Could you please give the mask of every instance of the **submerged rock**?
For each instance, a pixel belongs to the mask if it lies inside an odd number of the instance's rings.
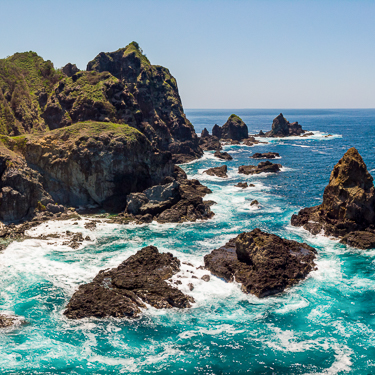
[[[0,329],[3,328],[8,328],[16,325],[20,323],[25,323],[25,321],[21,318],[16,316],[0,313]]]
[[[214,154],[214,156],[220,159],[227,160],[232,160],[233,158],[229,153],[225,152],[220,152],[218,149]]]
[[[296,122],[291,123],[285,119],[285,118],[281,112],[273,121],[272,126],[272,130],[265,133],[259,133],[259,136],[272,137],[282,137],[295,136],[299,136],[305,132],[300,125]]]
[[[280,164],[274,164],[268,161],[264,161],[266,162],[260,162],[257,167],[252,165],[246,166],[244,165],[239,167],[238,172],[238,173],[243,174],[249,175],[249,174],[270,173],[274,173],[279,172],[282,165]]]
[[[255,153],[251,156],[249,157],[256,159],[273,159],[277,157],[280,157],[279,153],[273,152],[268,152],[264,153]]]
[[[128,258],[116,268],[109,270],[101,270],[91,283],[81,285],[71,298],[64,313],[69,319],[80,319],[86,317],[95,317],[102,318],[111,316],[121,318],[137,318],[142,314],[142,309],[146,309],[146,303],[158,309],[167,308],[189,308],[194,301],[192,297],[186,295],[166,282],[180,270],[180,261],[169,253],[160,253],[156,247],[149,245]]]
[[[203,173],[205,173],[211,176],[215,176],[223,178],[227,178],[228,177],[227,172],[227,167],[226,165],[222,165],[224,166],[210,168],[204,171]]]
[[[241,234],[237,237],[232,239],[225,245],[220,248],[214,250],[209,254],[204,257],[205,266],[212,274],[229,282],[235,281],[242,284],[242,292],[253,294],[260,298],[279,293],[303,280],[315,267],[316,250],[307,244],[281,238],[276,235],[263,232],[259,229],[254,229],[253,231]]]
[[[292,225],[302,227],[314,234],[322,232],[327,236],[344,237],[343,242],[357,247],[364,248],[373,247],[373,236],[372,231],[375,230],[375,191],[372,177],[368,171],[363,159],[355,148],[350,148],[336,165],[333,170],[330,177],[329,183],[324,191],[322,204],[317,206],[302,209],[297,215],[293,215],[291,221]]]

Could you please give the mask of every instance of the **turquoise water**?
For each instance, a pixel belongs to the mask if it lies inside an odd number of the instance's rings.
[[[224,163],[208,153],[200,160],[183,166],[190,177],[197,178],[212,189],[213,194],[206,197],[217,202],[213,209],[216,215],[212,221],[183,224],[125,226],[102,223],[93,231],[85,230],[82,222],[50,222],[32,230],[33,234],[79,231],[92,238],[76,251],[62,245],[63,240],[54,241],[30,240],[12,244],[0,254],[0,308],[24,317],[28,324],[0,333],[0,374],[240,374],[375,374],[375,250],[362,251],[346,247],[335,241],[290,226],[290,217],[302,207],[319,204],[331,170],[349,147],[357,147],[370,171],[375,171],[374,147],[375,110],[289,110],[283,112],[289,121],[299,121],[305,129],[315,131],[315,136],[305,139],[272,140],[269,144],[252,147],[230,146],[224,147],[235,159],[228,162],[229,178],[225,180],[201,174],[203,170]],[[80,284],[88,282],[102,269],[115,266],[144,246],[154,244],[161,251],[169,251],[183,261],[198,266],[203,264],[203,256],[239,233],[256,227],[292,239],[306,242],[318,249],[317,269],[302,283],[279,296],[262,299],[243,294],[237,284],[228,284],[213,276],[207,284],[199,278],[207,272],[182,265],[182,290],[195,298],[196,302],[191,309],[163,311],[149,308],[141,319],[134,321],[114,319],[69,321],[62,314],[69,299]],[[242,110],[199,111],[189,110],[187,114],[199,133],[205,126],[210,130],[215,123],[223,124],[232,111],[241,116],[252,132],[269,129],[273,119],[281,110]],[[280,152],[283,171],[276,175],[243,176],[236,173],[238,165],[258,163],[248,158],[253,152]],[[254,183],[255,187],[242,190],[232,186],[241,180]],[[248,205],[256,198],[262,209],[252,211]],[[187,286],[191,281],[195,289],[190,292]],[[192,279],[192,270],[199,279]],[[334,135],[325,139],[327,133]]]

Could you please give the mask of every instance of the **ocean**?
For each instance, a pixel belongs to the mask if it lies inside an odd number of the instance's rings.
[[[214,192],[205,197],[218,203],[211,208],[216,214],[212,220],[194,223],[168,224],[119,225],[102,222],[92,231],[84,228],[84,220],[48,222],[30,230],[30,234],[62,233],[68,230],[90,236],[91,240],[74,250],[62,244],[65,239],[49,240],[30,239],[13,243],[0,253],[0,310],[21,316],[28,322],[11,330],[0,331],[0,374],[326,374],[375,374],[375,250],[360,250],[344,246],[334,240],[290,226],[290,217],[304,207],[320,204],[333,167],[350,147],[357,147],[371,173],[375,173],[375,110],[268,110],[186,110],[187,116],[199,134],[206,126],[210,132],[215,123],[222,125],[232,112],[239,115],[249,127],[249,133],[270,130],[273,118],[281,112],[291,122],[298,121],[306,131],[314,131],[314,136],[306,138],[268,139],[269,143],[254,146],[232,145],[223,148],[234,157],[232,161],[223,161],[213,157],[213,152],[205,152],[203,159],[181,165],[190,178],[197,178]],[[79,285],[91,281],[101,269],[115,267],[146,245],[155,245],[163,252],[170,252],[182,261],[193,265],[182,264],[181,290],[195,298],[194,307],[184,310],[173,309],[167,310],[147,309],[141,319],[131,321],[124,319],[85,319],[74,321],[66,319],[63,312],[70,298]],[[318,250],[317,267],[303,282],[279,295],[262,299],[242,293],[238,284],[225,282],[213,276],[208,283],[200,279],[207,271],[194,268],[203,265],[203,257],[240,233],[258,228],[286,238],[304,242]],[[239,165],[256,164],[260,161],[249,158],[254,152],[279,152],[282,171],[277,174],[247,176],[236,173]],[[228,179],[222,179],[203,174],[204,169],[224,164],[228,166]],[[233,187],[237,183],[246,181],[256,186],[243,189]],[[250,208],[250,201],[259,200],[260,209]],[[187,283],[193,283],[194,291],[189,290]]]

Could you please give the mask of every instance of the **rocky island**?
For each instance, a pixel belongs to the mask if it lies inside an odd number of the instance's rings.
[[[291,123],[285,119],[285,118],[281,112],[273,121],[271,130],[265,133],[261,130],[257,136],[264,137],[280,137],[299,136],[305,133],[305,130],[303,130],[301,125],[296,122]]]
[[[363,249],[371,248],[375,247],[375,191],[372,177],[368,171],[366,166],[358,151],[354,148],[350,148],[332,170],[329,182],[324,191],[323,198],[323,203],[317,206],[305,208],[299,211],[298,215],[293,215],[291,221],[292,225],[302,227],[314,234],[321,233],[325,235],[340,238],[342,243]]]
[[[204,257],[205,268],[211,271],[212,274],[229,282],[235,281],[241,284],[241,288],[244,293],[250,293],[260,298],[280,293],[304,279],[315,267],[316,250],[308,245],[291,240],[283,239],[276,235],[264,232],[259,229],[254,229],[253,231],[241,234],[235,238],[231,239],[226,245],[214,250],[209,254]]]

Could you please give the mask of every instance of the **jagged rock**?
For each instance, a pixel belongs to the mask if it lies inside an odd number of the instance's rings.
[[[204,171],[203,173],[205,173],[211,176],[215,176],[223,178],[227,178],[228,177],[227,172],[227,167],[226,165],[222,165],[224,166],[210,168]]]
[[[48,203],[46,207],[46,210],[52,213],[57,213],[62,212],[60,213],[64,212],[65,209],[63,205],[59,205],[50,203]]]
[[[375,191],[372,177],[368,171],[363,159],[355,148],[350,148],[334,168],[331,174],[329,182],[324,191],[322,204],[317,206],[302,209],[297,215],[293,215],[291,221],[292,225],[302,227],[314,234],[322,232],[327,236],[344,237],[343,241],[349,244],[372,243],[372,236],[370,232],[366,233],[355,233],[374,229],[375,219]]]
[[[248,128],[246,124],[242,120],[238,115],[232,114],[228,119],[226,123],[221,127],[215,124],[212,130],[212,135],[218,137],[216,138],[222,139],[238,141],[248,138]]]
[[[138,222],[150,222],[154,219],[161,223],[174,222],[195,221],[198,219],[210,219],[214,214],[210,208],[212,203],[201,200],[206,194],[210,194],[212,191],[203,185],[197,180],[187,180],[174,181],[165,185],[158,185],[152,188],[146,190],[142,193],[133,193],[128,196],[127,201],[126,214],[135,215],[144,215],[138,219]]]
[[[246,166],[244,165],[239,167],[238,172],[239,173],[249,175],[249,174],[270,173],[274,173],[279,172],[281,167],[282,167],[281,164],[274,164],[268,161],[264,161],[266,162],[260,162],[257,167],[252,165]]]
[[[233,158],[229,153],[225,152],[220,152],[218,149],[214,154],[214,156],[220,159],[227,160],[232,160]]]
[[[350,246],[362,249],[366,249],[375,248],[375,231],[365,230],[367,231],[357,231],[351,232],[343,237],[340,243],[346,244]]]
[[[199,138],[199,144],[202,149],[202,150],[206,151],[217,150],[221,150],[222,148],[221,142],[219,140],[216,136],[207,136]]]
[[[208,275],[203,275],[201,278],[203,281],[208,282],[210,281],[210,276]]]
[[[142,314],[142,309],[146,309],[146,303],[158,309],[167,308],[189,308],[194,299],[186,295],[166,282],[180,270],[180,261],[169,253],[160,253],[156,247],[149,245],[128,258],[116,268],[109,270],[101,270],[91,283],[81,285],[71,298],[64,313],[69,319],[80,319],[86,317],[93,317],[102,318],[111,316],[121,318],[137,318]]]
[[[259,202],[257,200],[253,200],[250,204],[250,206],[259,206]]]
[[[267,152],[265,153],[255,153],[251,156],[249,157],[256,159],[263,159],[261,158],[269,159],[273,159],[277,157],[280,157],[279,153],[273,152]]]
[[[192,291],[194,290],[194,285],[192,283],[188,283],[189,290]]]
[[[19,320],[14,316],[2,314],[0,312],[0,328],[7,328],[12,326]]]
[[[72,77],[72,76],[80,71],[75,64],[68,63],[62,68],[62,72],[68,77]]]
[[[290,240],[283,239],[276,235],[263,232],[259,229],[254,229],[253,231],[241,234],[237,237],[232,239],[225,245],[218,249],[213,250],[212,252],[204,257],[205,266],[212,274],[229,282],[235,281],[242,284],[242,292],[253,294],[260,298],[279,293],[303,280],[315,267],[314,260],[316,256],[316,250],[308,245]]]
[[[247,182],[241,182],[237,183],[236,185],[233,186],[238,187],[239,187],[243,189],[248,187],[249,186]]]
[[[315,134],[313,132],[309,132],[307,133],[303,133],[305,134],[301,135],[301,137],[305,137],[312,136]]]
[[[209,137],[210,135],[207,129],[205,127],[201,133],[201,138]]]
[[[280,113],[273,121],[272,126],[272,130],[268,132],[264,133],[259,133],[259,136],[272,137],[282,137],[295,136],[299,136],[306,132],[301,128],[303,127],[297,123],[299,122],[295,122],[291,123],[285,119],[282,113]]]

